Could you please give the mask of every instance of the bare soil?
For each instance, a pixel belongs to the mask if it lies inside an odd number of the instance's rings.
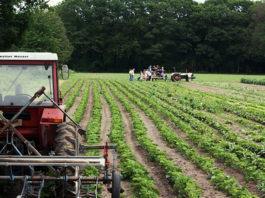
[[[166,175],[164,170],[158,166],[158,164],[154,162],[151,162],[148,158],[148,153],[144,150],[142,148],[139,144],[135,137],[134,137],[132,125],[132,121],[129,114],[124,108],[120,102],[115,99],[117,101],[122,117],[125,131],[126,135],[126,141],[127,143],[130,147],[132,152],[135,156],[137,161],[141,164],[149,171],[149,175],[152,177],[155,182],[155,188],[159,190],[161,198],[172,198],[177,197],[177,195],[172,188],[169,182],[166,178],[165,175]],[[113,98],[116,98],[113,96],[112,94]]]
[[[102,116],[101,125],[100,140],[99,145],[103,145],[107,143],[106,142],[109,144],[111,144],[109,139],[108,136],[110,132],[111,128],[111,113],[108,105],[107,102],[101,94],[102,108],[101,114]],[[126,197],[131,197],[134,195],[133,190],[130,185],[128,181],[122,179],[121,186],[124,190],[124,192],[122,195]],[[102,187],[102,197],[107,198],[111,198],[111,193],[108,192],[107,187],[108,186],[104,185]],[[116,153],[116,161],[115,159],[116,167],[120,166],[119,165],[119,155],[120,154]],[[113,156],[111,150],[109,153],[108,159],[109,159],[112,164],[113,161]],[[118,168],[117,170],[120,171],[122,171]],[[103,152],[102,155],[103,157]]]
[[[84,112],[84,116],[80,123],[80,126],[85,130],[86,130],[87,126],[92,114],[93,106],[93,95],[92,91],[93,87],[92,81],[90,81],[89,95],[88,99],[87,103],[88,102],[85,113]]]

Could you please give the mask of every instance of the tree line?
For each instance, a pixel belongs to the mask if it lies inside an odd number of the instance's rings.
[[[143,69],[151,65],[165,66],[166,71],[183,71],[187,70],[195,72],[238,73],[265,73],[265,3],[248,0],[207,0],[202,5],[192,0],[65,0],[58,6],[49,8],[44,0],[11,0],[4,2],[0,2],[0,51],[46,51],[57,52],[62,63],[68,63],[70,67],[76,70],[90,72],[128,72],[129,68]]]

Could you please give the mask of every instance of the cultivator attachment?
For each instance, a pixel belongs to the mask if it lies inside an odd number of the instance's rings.
[[[120,179],[119,173],[115,172],[115,151],[116,147],[107,144],[103,146],[88,146],[80,145],[79,135],[84,132],[78,124],[74,122],[68,114],[63,110],[48,96],[44,93],[45,89],[43,86],[10,120],[6,119],[0,112],[0,122],[3,126],[0,131],[0,135],[5,135],[6,140],[0,150],[0,166],[8,170],[8,174],[0,174],[0,180],[10,181],[11,183],[22,180],[23,184],[20,194],[16,197],[20,198],[31,197],[41,197],[41,193],[44,187],[46,182],[54,182],[56,185],[69,191],[72,196],[77,198],[84,197],[97,197],[98,184],[101,183],[107,184],[109,186],[112,182],[112,187],[109,189],[114,189],[114,188],[120,192],[120,182],[113,184],[113,177],[115,177],[115,181]],[[35,98],[40,97],[41,95],[45,96],[56,106],[73,122],[76,127],[74,132],[75,138],[74,142],[75,146],[74,156],[58,156],[54,155],[46,156],[42,156],[40,152],[36,149],[34,143],[26,139],[15,127],[22,126],[22,119],[17,119],[22,112],[33,102]],[[104,176],[92,177],[80,176],[80,167],[91,167],[103,167]],[[103,157],[91,156],[80,156],[79,153],[89,149],[101,149],[105,151]],[[113,155],[113,162],[112,166],[108,159],[108,155],[109,149],[114,150]],[[21,170],[21,167],[28,167],[26,173],[27,174],[16,174],[16,170]],[[26,146],[27,151],[21,152],[19,144]],[[111,197],[119,198],[120,197],[119,193]],[[71,189],[69,188],[68,184],[74,184]],[[47,166],[50,171],[47,176]],[[64,195],[60,195],[57,196],[64,197]]]

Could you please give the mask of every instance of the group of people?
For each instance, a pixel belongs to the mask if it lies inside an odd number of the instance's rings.
[[[149,69],[145,69],[142,71],[140,71],[140,77],[139,75],[138,80],[152,81],[152,78],[158,79],[158,78],[167,80],[168,79],[167,75],[164,75],[164,69],[163,65],[161,68],[159,65],[151,65],[147,68]],[[134,79],[135,68],[129,70],[130,81],[133,81]]]

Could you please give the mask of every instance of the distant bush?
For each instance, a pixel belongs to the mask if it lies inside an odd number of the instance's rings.
[[[265,79],[258,80],[254,79],[251,79],[241,78],[241,83],[252,84],[261,85],[265,85]]]

